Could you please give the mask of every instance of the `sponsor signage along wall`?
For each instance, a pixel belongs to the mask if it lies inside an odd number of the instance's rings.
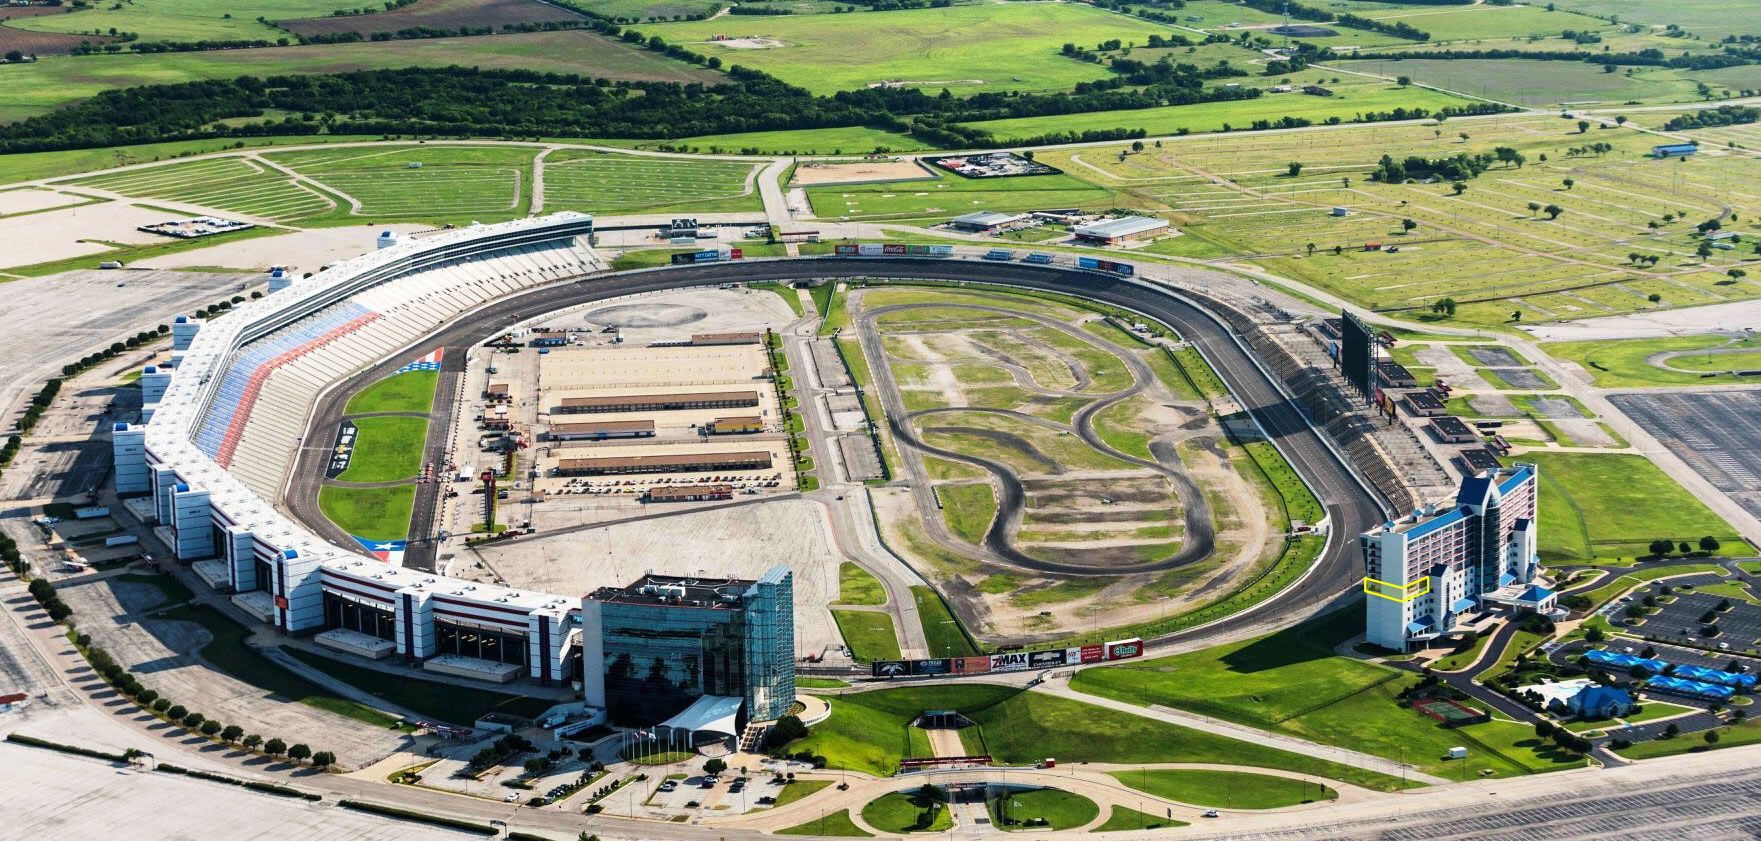
[[[908,664],[904,661],[875,661],[871,666],[872,676],[887,678],[908,675]]]
[[[1132,658],[1141,656],[1143,652],[1142,640],[1138,638],[1109,642],[1105,644],[1107,660],[1115,660]]]
[[[1079,650],[1081,663],[1089,663],[1098,662],[1104,660],[1106,656],[1104,646],[1099,644],[1083,645]]]
[[[902,244],[883,244],[882,248],[885,255],[890,256],[902,256],[908,254],[908,249],[906,245]]]
[[[1013,652],[1004,654],[998,654],[990,656],[990,672],[1006,672],[1026,669],[1030,667],[1029,656],[1027,652]]]
[[[857,253],[862,256],[882,256],[886,253],[884,245],[877,243],[864,243],[857,245]]]
[[[970,656],[952,659],[953,672],[961,674],[982,674],[990,671],[990,656]]]
[[[1029,668],[1044,668],[1063,665],[1066,663],[1066,652],[1063,648],[1054,650],[1029,652]]]
[[[834,254],[837,256],[855,256],[859,253],[857,245],[851,244],[839,244],[834,246]]]
[[[949,659],[927,659],[910,661],[910,672],[914,675],[937,675],[946,674],[951,671]]]

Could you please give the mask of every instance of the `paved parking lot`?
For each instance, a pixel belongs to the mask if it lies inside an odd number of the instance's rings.
[[[1610,401],[1721,491],[1752,512],[1761,515],[1761,392],[1723,390],[1712,392],[1656,394],[1623,394],[1610,396]]]
[[[1754,647],[1761,638],[1761,608],[1738,600],[1730,599],[1731,609],[1717,614],[1716,609],[1727,598],[1720,595],[1676,591],[1674,603],[1659,604],[1659,610],[1636,630],[1643,635],[1709,647],[1728,645],[1731,650],[1738,651]],[[1709,610],[1716,613],[1715,625],[1721,633],[1713,637],[1702,637],[1702,618]]]

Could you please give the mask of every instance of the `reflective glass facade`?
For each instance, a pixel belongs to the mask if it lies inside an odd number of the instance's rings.
[[[653,598],[637,593],[612,593],[599,597],[601,645],[603,649],[605,704],[613,722],[638,726],[662,722],[704,695],[743,698],[745,720],[770,720],[784,715],[794,699],[792,572],[778,565],[757,581],[733,582],[702,588],[711,598],[695,598],[697,591],[682,599]]]
[[[392,610],[358,602],[325,592],[323,600],[327,629],[342,628],[390,641],[395,641],[395,618]]]

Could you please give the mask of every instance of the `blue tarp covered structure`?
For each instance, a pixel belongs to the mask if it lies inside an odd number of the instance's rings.
[[[1672,671],[1672,676],[1688,680],[1734,687],[1744,689],[1752,689],[1756,683],[1756,678],[1753,674],[1732,673],[1714,669],[1688,665],[1679,665]]]
[[[1629,670],[1636,666],[1641,666],[1654,673],[1661,673],[1669,666],[1665,661],[1653,658],[1642,658],[1627,654],[1597,649],[1585,651],[1585,659],[1594,665],[1621,670]]]
[[[1648,690],[1671,693],[1690,697],[1720,701],[1730,700],[1735,691],[1729,687],[1672,677],[1660,676],[1648,679],[1645,684]]]

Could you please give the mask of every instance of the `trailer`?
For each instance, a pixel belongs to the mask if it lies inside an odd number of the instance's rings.
[[[110,512],[108,508],[103,506],[87,506],[89,507],[75,508],[74,513],[75,519],[91,519],[108,516]]]
[[[139,541],[137,536],[131,534],[129,535],[119,535],[107,538],[105,542],[105,547],[112,547],[138,544]]]

